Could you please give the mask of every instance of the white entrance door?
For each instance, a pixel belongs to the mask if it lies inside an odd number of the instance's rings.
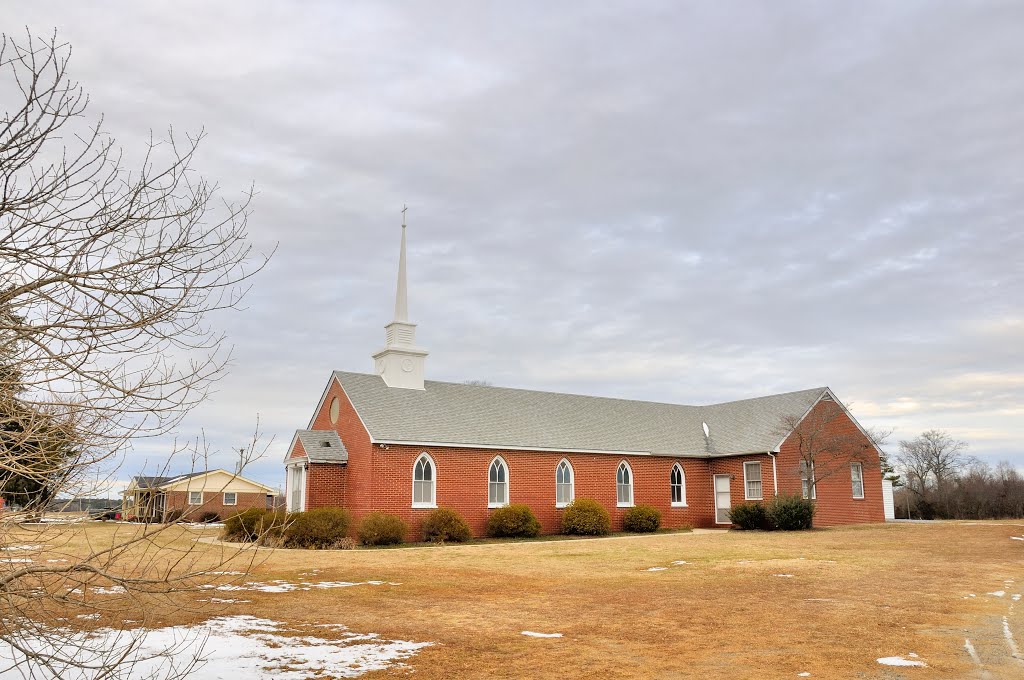
[[[730,475],[715,475],[714,482],[716,517],[716,523],[723,524],[731,524],[729,515],[731,508],[730,483]]]

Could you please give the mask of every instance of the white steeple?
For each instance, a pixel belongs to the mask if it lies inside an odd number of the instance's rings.
[[[405,216],[407,208],[403,207],[402,229],[394,319],[386,327],[386,343],[385,348],[372,355],[375,361],[376,370],[388,387],[424,390],[424,367],[427,351],[415,346],[415,333],[416,325],[408,321],[407,281],[406,268],[406,223]]]

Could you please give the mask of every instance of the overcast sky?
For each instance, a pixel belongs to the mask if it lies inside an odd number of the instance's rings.
[[[637,2],[605,3],[161,2],[53,3],[36,1],[4,4],[4,30],[57,31],[73,45],[72,73],[91,95],[91,111],[127,149],[139,146],[151,130],[208,131],[196,167],[231,199],[255,184],[250,236],[263,251],[279,247],[240,312],[215,317],[235,346],[235,365],[213,399],[189,416],[183,435],[203,430],[221,454],[212,464],[227,467],[258,419],[274,443],[249,475],[277,486],[283,481],[281,458],[294,430],[305,427],[333,369],[369,372],[392,312],[402,204],[409,204],[410,313],[428,357],[428,380],[488,380],[497,385],[695,404],[829,385],[864,425],[895,428],[892,444],[936,427],[967,441],[978,458],[1024,462],[1024,2]],[[168,450],[166,441],[139,447],[124,467],[124,477]]]

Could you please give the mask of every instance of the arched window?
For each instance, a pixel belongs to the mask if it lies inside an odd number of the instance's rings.
[[[686,507],[685,474],[680,464],[676,463],[672,468],[670,476],[671,505],[677,507]]]
[[[624,461],[619,464],[616,477],[617,487],[617,507],[629,507],[633,506],[633,484],[631,467]]]
[[[496,457],[492,462],[489,471],[488,507],[501,507],[508,504],[508,469],[504,460],[500,457]]]
[[[574,500],[574,488],[573,469],[570,463],[566,459],[562,459],[556,467],[556,507],[565,507]]]
[[[436,478],[434,462],[427,453],[422,453],[414,465],[413,484],[413,507],[436,507],[435,495],[436,483]]]

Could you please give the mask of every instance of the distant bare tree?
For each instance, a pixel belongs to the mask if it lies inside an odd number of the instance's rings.
[[[932,429],[923,433],[913,440],[900,440],[897,460],[907,481],[908,491],[930,504],[938,503],[943,506],[944,513],[948,514],[951,510],[948,506],[950,485],[978,461],[966,453],[968,446],[966,442],[953,439],[947,432]]]
[[[781,436],[788,436],[788,441],[795,443],[799,457],[799,473],[806,481],[807,495],[812,498],[816,497],[816,484],[840,472],[849,472],[851,462],[860,462],[866,476],[868,470],[881,470],[879,454],[882,445],[891,432],[868,429],[866,438],[855,426],[846,426],[845,419],[845,409],[838,403],[831,400],[821,400],[808,414],[789,414],[782,418],[778,431]]]
[[[168,597],[196,585],[196,578],[208,571],[209,555],[166,547],[179,526],[124,527],[110,544],[71,549],[76,533],[69,525],[20,525],[56,495],[89,495],[136,439],[171,433],[224,373],[229,358],[223,335],[207,325],[210,312],[238,307],[250,279],[268,259],[255,254],[244,230],[251,191],[237,204],[217,199],[217,187],[195,173],[191,163],[204,134],[150,141],[132,168],[99,120],[86,120],[87,96],[68,76],[70,48],[55,37],[40,39],[28,33],[23,40],[0,35],[0,100],[8,107],[0,120],[0,489],[19,494],[27,513],[7,512],[0,517],[0,546],[7,550],[31,537],[25,556],[0,563],[0,640],[16,652],[14,661],[26,677],[118,677],[132,674],[132,644],[90,651],[79,633],[51,624],[58,612],[133,606],[145,613],[152,597]],[[117,593],[112,606],[89,597],[94,587]],[[202,465],[207,452],[201,443],[190,448],[193,465]],[[61,558],[42,560],[64,547]],[[255,438],[248,455],[258,453]]]

